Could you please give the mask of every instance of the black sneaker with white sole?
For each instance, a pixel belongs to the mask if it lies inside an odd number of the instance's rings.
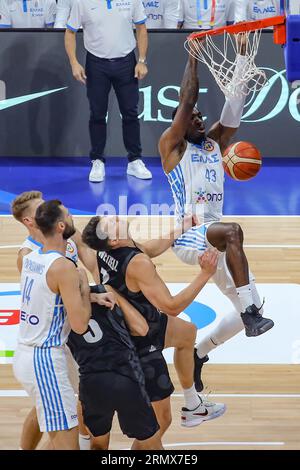
[[[253,304],[247,308],[245,312],[241,313],[241,317],[245,327],[245,332],[247,337],[253,337],[258,336],[263,334],[269,330],[274,326],[274,322],[271,319],[265,318],[259,313],[260,309]]]

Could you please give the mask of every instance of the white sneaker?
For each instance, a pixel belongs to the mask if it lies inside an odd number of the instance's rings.
[[[214,419],[224,414],[226,410],[226,405],[222,403],[216,403],[205,401],[204,403],[199,396],[200,402],[197,408],[193,410],[189,410],[186,408],[182,408],[181,413],[181,425],[185,427],[191,427],[199,425],[205,421]]]
[[[136,160],[128,163],[127,170],[127,174],[135,177],[141,179],[150,179],[152,178],[152,174],[146,167],[144,163],[140,158]]]
[[[89,181],[92,182],[101,182],[104,180],[105,174],[105,166],[102,160],[97,159],[92,161],[92,168],[89,174]]]

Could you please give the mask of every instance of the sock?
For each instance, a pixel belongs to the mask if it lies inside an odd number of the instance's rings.
[[[242,312],[245,312],[246,308],[253,304],[254,303],[253,299],[252,292],[250,284],[237,288],[236,289],[239,299],[241,303],[242,308]]]
[[[185,403],[185,407],[189,410],[194,410],[199,405],[200,401],[200,399],[197,392],[195,388],[195,384],[193,384],[191,388],[187,389],[183,389]]]
[[[215,349],[218,345],[219,344],[214,344],[214,343],[211,338],[211,335],[205,337],[196,345],[197,355],[200,359],[204,358],[211,350]]]
[[[263,312],[262,303],[263,303],[261,300],[259,295],[254,281],[251,281],[250,284],[251,289],[252,293],[253,302],[256,306],[257,308],[261,308],[260,312],[263,316]]]
[[[241,319],[239,311],[232,311],[224,317],[214,329],[196,345],[198,358],[204,358],[209,352],[225,342],[231,338],[244,329],[244,325]]]
[[[85,435],[79,434],[79,444],[80,450],[90,450],[90,437],[89,435]]]

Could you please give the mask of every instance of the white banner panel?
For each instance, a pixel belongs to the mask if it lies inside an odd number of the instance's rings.
[[[262,298],[267,299],[264,307],[265,315],[274,320],[275,324],[274,328],[262,336],[255,338],[247,338],[243,331],[225,344],[220,346],[210,354],[210,363],[216,363],[285,364],[300,363],[300,284],[257,284],[258,290]],[[231,303],[217,288],[214,284],[208,284],[194,302],[180,316],[188,321],[193,321],[198,327],[197,340],[212,331],[223,316],[229,313],[232,309]],[[19,291],[19,284],[14,283],[4,284],[0,285],[0,363],[11,363],[17,340],[19,317],[20,296]],[[187,284],[167,284],[171,292],[175,294],[182,290]],[[169,363],[173,363],[173,352],[171,348],[165,351],[165,355]]]

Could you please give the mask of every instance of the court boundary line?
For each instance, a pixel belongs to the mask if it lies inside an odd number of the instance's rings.
[[[212,393],[208,395],[210,396],[208,397],[220,398],[300,398],[300,394],[265,394],[253,393],[229,394],[217,394]],[[184,397],[184,393],[174,393],[173,392],[172,397],[176,398],[180,398]]]
[[[219,441],[208,441],[206,442],[187,442],[165,443],[163,444],[165,448],[170,447],[178,447],[187,446],[191,447],[198,446],[219,446],[217,445],[224,446],[282,446],[286,445],[286,442],[280,441],[271,441],[267,442],[261,441],[256,442],[256,441]]]
[[[251,394],[246,394],[209,394],[210,397],[219,398],[300,398],[300,394],[259,394],[255,393]],[[0,389],[0,398],[6,398],[15,397],[19,398],[28,397],[28,395],[26,391],[22,389]],[[182,398],[184,395],[181,393],[174,393],[170,396],[173,398]]]

